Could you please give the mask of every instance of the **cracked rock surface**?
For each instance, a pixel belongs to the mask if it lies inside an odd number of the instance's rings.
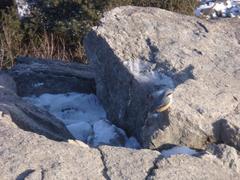
[[[216,21],[206,21],[198,18],[178,14],[155,8],[145,8],[128,6],[115,9],[105,14],[98,27],[94,27],[85,39],[84,43],[87,54],[92,63],[95,67],[96,75],[97,94],[101,101],[111,120],[130,134],[136,136],[143,146],[147,148],[160,148],[166,144],[180,144],[195,148],[205,148],[209,142],[223,142],[239,149],[239,125],[240,77],[240,63],[239,59],[240,51],[239,35],[240,27],[239,19],[227,19]],[[153,95],[160,94],[162,89],[170,88],[174,90],[173,97],[174,102],[169,112],[159,113],[154,112],[154,103],[159,97]]]
[[[100,153],[96,149],[84,148],[64,142],[56,142],[34,133],[24,131],[16,127],[8,126],[3,123],[1,118],[0,127],[0,159],[0,169],[1,179],[5,180],[16,179],[22,179],[26,178],[34,180],[43,179],[85,179],[104,179],[102,174],[103,168],[102,161],[100,157]]]
[[[177,179],[181,178],[186,179],[214,179],[215,177],[221,179],[234,179],[240,176],[238,168],[239,166],[238,151],[231,147],[232,155],[228,157],[229,150],[225,151],[224,148],[215,148],[218,150],[210,151],[213,155],[209,154],[196,157],[176,155],[166,159],[162,157],[160,152],[146,149],[136,150],[121,147],[103,146],[96,148],[91,148],[82,142],[74,140],[61,122],[47,112],[27,103],[24,103],[17,94],[18,84],[30,89],[28,92],[37,93],[40,91],[33,86],[31,90],[30,86],[36,81],[30,81],[30,84],[23,85],[21,81],[11,72],[5,73],[1,72],[0,77],[0,172],[2,180],[20,180],[24,179],[33,180],[40,180],[57,179],[61,180],[78,179],[82,180],[89,179],[93,180],[110,179],[134,179],[138,180],[151,179]],[[38,64],[32,64],[29,59],[29,66],[25,67],[32,77],[37,77],[40,72],[34,73],[34,69],[39,65],[44,69],[46,74],[48,68],[53,69],[51,77],[55,74],[54,66],[52,66],[38,60]],[[77,75],[84,77],[84,70],[89,68],[82,66],[82,71],[78,71]],[[38,88],[45,91],[49,85],[47,83]],[[56,64],[55,68],[58,67],[58,62],[51,62]],[[67,72],[62,78],[71,73]],[[47,82],[48,78],[41,79]],[[16,72],[17,66],[12,70]],[[54,91],[53,87],[48,90]],[[84,84],[85,81],[78,80]],[[23,67],[21,71],[26,71]],[[90,84],[87,81],[86,86]],[[62,90],[59,88],[57,92]],[[21,74],[19,69],[18,74]],[[27,79],[29,78],[25,73]]]
[[[240,109],[239,101],[240,97],[239,90],[240,81],[239,60],[239,25],[234,18],[230,21],[206,22],[192,17],[179,15],[159,9],[153,8],[121,7],[113,10],[105,15],[100,26],[92,31],[85,40],[88,55],[96,69],[90,66],[73,64],[65,64],[55,61],[45,61],[22,58],[18,59],[16,66],[7,72],[0,72],[0,179],[13,180],[81,179],[138,179],[202,179],[239,179],[239,152],[240,146],[239,119]],[[23,101],[20,96],[45,93],[61,93],[70,91],[95,92],[95,79],[97,84],[97,94],[101,99],[112,121],[138,137],[144,147],[156,148],[156,150],[146,149],[135,150],[121,147],[101,146],[97,148],[91,148],[82,142],[75,141],[62,122],[47,112]],[[207,143],[220,142],[224,145],[208,145],[207,151],[195,156],[183,155],[174,155],[165,159],[157,149],[163,146],[171,144],[181,144],[197,148],[204,149]],[[153,112],[155,99],[151,96],[163,88],[174,88],[174,103],[169,112],[159,113]]]
[[[192,157],[183,155],[179,155],[177,156],[171,157],[167,159],[162,160],[157,163],[157,167],[153,173],[154,176],[149,177],[149,179],[169,179],[173,180],[178,179],[180,180],[201,179],[223,180],[228,179],[239,179],[239,174],[234,171],[230,170],[227,168],[223,167],[222,163],[219,160],[212,156],[206,155],[201,158],[197,157]]]
[[[154,163],[155,159],[159,158],[160,154],[158,151],[146,150],[135,150],[131,149],[114,147],[108,146],[103,146],[99,148],[104,158],[105,164],[107,170],[107,174],[110,179],[120,179],[134,179],[132,180],[144,179],[148,174],[151,169],[154,165]]]
[[[224,144],[214,145],[216,144],[212,144],[207,147],[207,151],[219,158],[223,163],[226,166],[234,170],[239,173],[240,173],[240,159],[239,152],[234,148],[230,146]]]

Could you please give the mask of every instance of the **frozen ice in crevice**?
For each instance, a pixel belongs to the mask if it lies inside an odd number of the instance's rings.
[[[165,157],[166,158],[173,156],[173,155],[182,154],[191,155],[189,156],[198,155],[199,153],[199,152],[195,150],[185,146],[176,146],[174,147],[166,150],[162,150],[161,153],[161,155]]]
[[[137,59],[133,59],[135,60],[124,61],[124,64],[134,76],[134,78],[141,83],[145,83],[150,84],[153,86],[157,86],[162,88],[160,89],[167,88],[173,89],[174,87],[174,83],[172,79],[172,78],[161,72],[159,72],[156,68],[155,70],[156,63],[154,63],[142,60]]]
[[[75,138],[84,142],[91,146],[95,147],[106,144],[106,145],[121,146],[130,148],[139,149],[140,146],[137,140],[133,137],[128,138],[125,132],[121,129],[112,124],[106,117],[106,113],[99,101],[97,97],[93,94],[87,94],[77,93],[71,92],[73,93],[59,94],[43,94],[39,96],[24,97],[23,99],[41,108],[44,108],[64,123],[69,131]]]
[[[40,83],[36,83],[32,85],[34,88],[38,88],[44,85],[44,83],[38,82]]]

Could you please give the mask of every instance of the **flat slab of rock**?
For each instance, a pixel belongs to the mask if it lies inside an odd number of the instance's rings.
[[[188,180],[195,179],[202,180],[206,179],[211,180],[221,180],[230,179],[235,180],[239,179],[239,174],[234,171],[230,170],[227,168],[223,167],[222,163],[217,159],[210,155],[206,155],[202,158],[183,155],[178,155],[159,161],[156,165],[157,169],[153,171],[153,174],[149,179],[159,180],[157,179],[184,180]]]
[[[86,37],[84,43],[88,57],[95,67],[96,73],[97,94],[104,106],[110,119],[120,127],[126,129],[129,134],[135,135],[145,148],[158,148],[168,144],[181,144],[196,148],[203,148],[210,142],[225,142],[239,149],[239,134],[237,130],[240,126],[239,120],[239,111],[236,110],[240,102],[240,63],[239,59],[240,51],[240,26],[239,19],[230,19],[208,22],[195,17],[185,16],[155,8],[128,7],[117,8],[105,14],[99,26],[94,28]],[[154,113],[154,103],[159,97],[152,98],[153,94],[161,94],[161,90],[168,88],[174,89],[173,98],[174,102],[169,112]],[[225,128],[226,124],[223,120],[233,125],[229,128]],[[225,137],[231,137],[230,141],[225,139]]]
[[[137,180],[144,179],[147,177],[151,170],[154,166],[155,161],[156,161],[161,158],[159,153],[158,151],[146,150],[136,150],[124,148],[120,148],[108,146],[103,146],[99,148],[102,153],[103,158],[105,163],[105,166],[107,171],[106,172],[110,180],[111,179],[118,180],[122,179],[126,179]]]
[[[35,59],[26,57],[17,57],[17,64],[8,72],[14,79],[17,85],[17,89],[18,95],[22,96],[39,95],[45,93],[64,93],[74,91],[74,92],[89,93],[95,93],[95,83],[94,79],[95,75],[93,68],[90,66],[74,63],[65,63],[60,61],[50,60]]]
[[[40,180],[43,179],[91,179],[105,179],[102,173],[104,167],[101,158],[100,152],[96,149],[84,148],[64,142],[56,142],[34,133],[24,131],[18,128],[8,127],[1,122],[0,123],[0,162],[0,169],[1,179],[5,180],[22,179]]]

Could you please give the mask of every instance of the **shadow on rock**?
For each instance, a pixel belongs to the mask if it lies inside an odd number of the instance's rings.
[[[124,129],[129,136],[134,136],[147,148],[158,148],[156,147],[151,147],[152,139],[156,138],[156,134],[170,125],[169,120],[168,112],[159,113],[151,111],[154,101],[151,97],[151,94],[168,88],[172,89],[190,79],[194,79],[193,71],[194,67],[190,65],[178,73],[170,64],[163,60],[159,59],[159,48],[151,43],[151,39],[147,39],[146,42],[150,50],[148,60],[141,57],[122,61],[122,59],[116,55],[105,39],[99,36],[93,31],[91,31],[84,40],[84,44],[86,51],[88,57],[95,66],[96,76],[97,95],[102,103],[107,113],[108,119],[118,126]]]
[[[240,131],[239,127],[238,127],[225,119],[221,119],[219,120],[213,124],[214,134],[215,138],[217,143],[223,143],[233,147],[237,149],[238,150],[240,150],[240,141],[239,143],[240,135]]]
[[[16,180],[23,180],[35,171],[36,170],[30,169],[29,169],[25,171],[20,174],[16,177]]]
[[[150,38],[148,38],[147,37],[146,42],[150,50],[149,54],[149,58],[147,61],[151,62],[156,64],[155,69],[156,70],[167,76],[169,76],[174,82],[174,88],[190,79],[195,79],[194,75],[193,74],[194,66],[191,64],[182,70],[178,72],[177,73],[177,69],[172,66],[167,60],[161,59],[160,54],[161,53],[158,47],[151,42]],[[144,58],[141,59],[144,60]]]

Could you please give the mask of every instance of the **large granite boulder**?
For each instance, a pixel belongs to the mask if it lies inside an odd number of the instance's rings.
[[[225,142],[239,149],[239,114],[238,108],[240,97],[240,63],[239,59],[240,51],[240,26],[239,19],[228,19],[209,22],[198,18],[178,14],[155,8],[127,7],[114,8],[103,16],[98,26],[93,28],[91,32],[85,37],[84,44],[88,58],[95,67],[97,94],[107,111],[109,119],[122,128],[126,129],[129,134],[135,135],[144,147],[151,148],[158,148],[168,144],[181,144],[196,148],[203,148],[210,142]],[[160,97],[154,96],[169,88],[174,90],[173,96],[174,102],[170,110],[156,114],[154,104]]]
[[[19,180],[26,179],[30,180],[55,179],[98,179],[131,179],[135,180],[152,179],[194,179],[237,179],[240,175],[235,171],[239,170],[228,166],[228,162],[218,160],[216,156],[203,154],[198,157],[175,155],[169,158],[164,158],[159,151],[142,149],[137,150],[119,147],[103,146],[96,148],[91,148],[82,142],[74,140],[62,122],[57,119],[46,111],[38,108],[22,100],[20,94],[24,94],[24,89],[26,89],[26,95],[44,93],[48,92],[55,93],[64,92],[72,88],[58,85],[59,83],[68,84],[67,80],[74,83],[78,82],[90,90],[95,85],[91,83],[93,75],[90,67],[83,65],[74,65],[72,72],[70,71],[72,64],[63,64],[56,61],[50,62],[28,59],[22,59],[14,68],[7,73],[3,72],[0,73],[0,169],[1,179],[11,180],[15,179]],[[75,91],[75,87],[79,90],[81,90],[80,86],[71,86]],[[90,75],[87,82],[85,76],[87,73]],[[238,164],[239,160],[235,159],[234,163]],[[23,80],[19,77],[25,78],[25,85]],[[67,67],[62,69],[59,67]],[[49,85],[52,81],[52,86]],[[21,89],[17,86],[21,86]]]

